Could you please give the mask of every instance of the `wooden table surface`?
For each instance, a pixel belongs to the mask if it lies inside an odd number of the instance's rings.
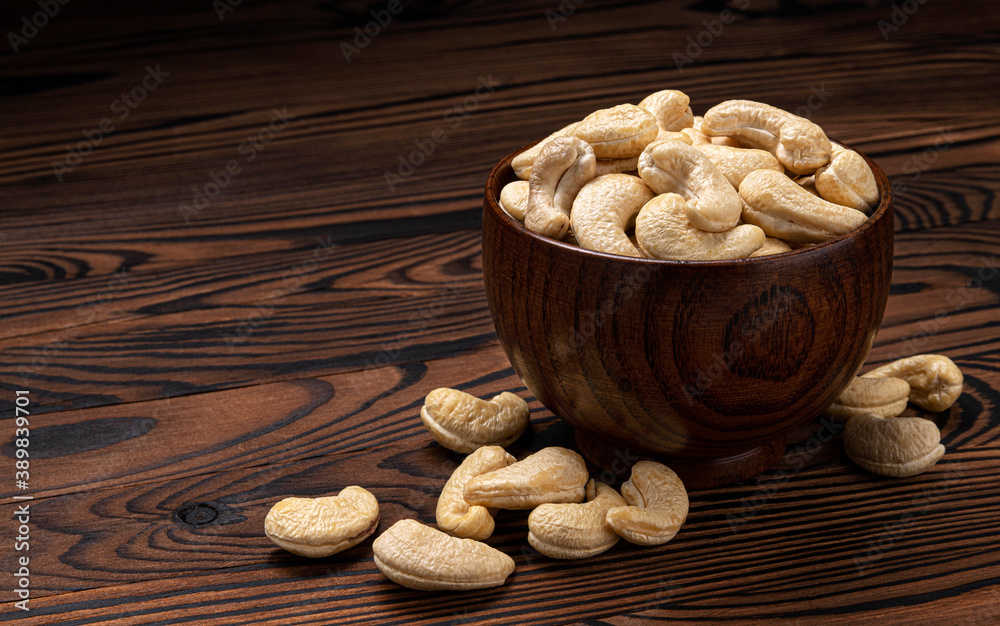
[[[451,623],[634,625],[667,619],[708,622],[1000,624],[1000,357],[1000,7],[992,0],[620,2],[596,0],[326,3],[191,0],[147,2],[3,2],[0,95],[0,383],[2,619],[32,624],[400,624]],[[741,485],[691,493],[690,517],[677,538],[658,548],[620,544],[593,560],[552,561],[527,546],[525,512],[501,512],[491,544],[514,557],[517,568],[504,587],[458,594],[414,592],[387,581],[373,564],[370,540],[336,557],[312,560],[284,553],[262,535],[263,515],[281,497],[326,495],[352,483],[367,487],[381,501],[381,531],[403,517],[433,523],[437,493],[461,457],[435,445],[417,417],[424,396],[437,386],[455,387],[482,397],[510,390],[529,400],[531,430],[510,449],[519,457],[548,445],[572,445],[571,430],[526,391],[497,342],[484,294],[480,257],[481,192],[490,167],[511,150],[587,114],[667,87],[684,90],[698,113],[727,98],[750,98],[809,115],[831,135],[868,153],[889,173],[896,195],[896,254],[890,300],[869,366],[919,352],[948,354],[964,371],[967,391],[949,412],[925,415],[940,426],[948,454],[928,473],[907,479],[878,478],[855,467],[819,421],[800,429],[779,466]],[[15,403],[28,399],[30,470],[16,479]],[[14,512],[27,504],[29,539]],[[15,591],[25,584],[30,595],[24,612]],[[15,575],[28,556],[28,577]]]

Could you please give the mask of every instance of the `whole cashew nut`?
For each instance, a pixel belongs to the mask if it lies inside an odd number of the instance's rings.
[[[904,379],[910,386],[909,401],[924,409],[936,412],[948,410],[962,393],[964,380],[962,372],[952,360],[942,355],[924,354],[898,360],[865,373],[862,377],[888,377]]]
[[[635,232],[639,248],[647,257],[666,260],[720,260],[746,258],[765,244],[765,232],[756,226],[743,224],[721,233],[706,232],[695,227],[688,219],[686,210],[687,204],[679,194],[667,193],[654,197],[640,211],[636,218]]]
[[[510,392],[503,392],[489,401],[482,400],[456,389],[440,388],[434,390],[427,395],[419,417],[438,443],[447,448],[461,453],[471,453],[481,446],[490,445],[507,446],[514,442],[525,430],[529,421],[530,410],[524,400]]]
[[[454,537],[412,519],[404,519],[395,523],[373,542],[374,561],[377,567],[391,580],[405,587],[420,590],[466,590],[488,588],[502,585],[515,568],[514,561],[507,555],[479,541]]]
[[[744,201],[742,217],[745,222],[759,226],[769,236],[792,242],[821,242],[844,234],[861,226],[868,218],[863,212],[828,202],[811,194],[782,173],[769,170],[760,170],[749,173],[740,185],[739,195]]]
[[[631,543],[641,545],[662,545],[675,536],[686,519],[689,507],[688,495],[682,482],[675,472],[666,466],[652,461],[644,460],[636,463],[632,468],[630,478],[622,486],[622,494],[630,506],[611,508],[606,515],[606,521],[617,534]]]
[[[656,120],[651,113],[644,109],[631,104],[623,104],[610,108],[596,111],[587,116],[572,130],[572,134],[591,145],[597,157],[603,159],[616,159],[637,157],[656,136],[659,128]]]
[[[625,256],[642,257],[625,233],[626,226],[646,203],[654,197],[653,192],[637,177],[625,174],[607,174],[593,179],[582,188],[574,201],[571,216],[572,229],[580,246],[587,249]]]
[[[603,483],[592,480],[587,485],[587,502],[579,504],[566,503],[560,504],[542,504],[532,511],[528,519],[529,534],[528,539],[531,546],[544,555],[559,559],[577,559],[591,557],[606,551],[618,543],[619,537],[606,522],[606,513],[612,508],[627,505],[625,499],[613,488]]]
[[[844,429],[843,440],[846,453],[857,465],[873,473],[895,477],[907,477],[922,473],[931,467],[943,456],[945,449],[940,443],[940,431],[933,421],[916,417],[899,417],[885,418],[872,414],[863,414],[851,418]]]
[[[379,506],[375,497],[368,491],[358,486],[345,487],[337,496],[314,498],[285,498],[274,505],[266,515],[264,525],[265,535],[281,548],[298,555],[315,558],[324,557],[349,549],[373,534],[379,524]]]
[[[874,378],[856,377],[826,411],[827,415],[842,423],[846,423],[852,417],[863,414],[874,414],[884,418],[899,416],[906,407],[910,386],[906,381],[898,378]]]
[[[750,172],[762,169],[768,169],[784,173],[784,169],[776,157],[769,152],[757,149],[731,147],[724,145],[718,145],[698,130],[693,129],[686,129],[685,136],[689,137],[693,146],[702,152],[717,166],[719,170],[732,185],[734,189],[738,189],[741,182]]]
[[[593,149],[585,142],[575,137],[558,137],[547,144],[534,162],[529,183],[529,195],[524,224],[531,231],[556,239],[561,239],[569,229],[570,222],[569,217],[574,199],[581,188],[594,177],[596,162]]]
[[[815,188],[821,197],[828,201],[862,211],[867,211],[878,205],[879,195],[874,175],[863,157],[856,152],[834,143],[829,164],[816,169],[814,184]]]
[[[709,137],[723,136],[734,137],[747,147],[768,150],[789,170],[796,174],[810,174],[830,161],[831,143],[821,128],[809,120],[763,103],[746,100],[729,100],[714,106],[705,113],[700,130]]]
[[[499,202],[502,209],[518,221],[523,222],[527,208],[529,192],[529,182],[522,180],[518,180],[505,185],[501,191]]]
[[[648,111],[655,117],[658,127],[665,131],[679,131],[683,128],[691,127],[693,122],[693,114],[690,106],[690,98],[683,92],[676,90],[662,90],[649,95],[642,100],[638,106]]]
[[[589,478],[585,462],[578,453],[561,447],[547,447],[507,467],[474,477],[466,484],[463,492],[465,501],[472,505],[505,509],[532,509],[544,503],[581,502],[585,496],[585,487]]]
[[[526,181],[530,179],[533,164],[544,148],[550,141],[558,137],[571,136],[574,129],[578,126],[580,122],[575,122],[570,124],[550,135],[535,145],[514,157],[511,164],[518,178]]]
[[[639,157],[639,173],[645,183],[657,194],[677,193],[689,201],[685,209],[687,217],[695,227],[708,232],[722,232],[732,229],[739,222],[742,204],[736,191],[710,159],[703,153],[694,147],[678,141],[667,141],[650,145]]]
[[[463,493],[465,485],[474,477],[508,466],[517,460],[500,446],[483,446],[468,456],[453,473],[442,490],[436,506],[436,521],[439,528],[452,536],[482,540],[488,538],[494,530],[494,522],[492,512],[483,506],[470,505],[465,501]]]

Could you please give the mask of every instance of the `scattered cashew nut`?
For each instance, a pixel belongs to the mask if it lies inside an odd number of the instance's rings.
[[[440,388],[434,390],[427,395],[420,414],[422,421],[439,444],[457,452],[470,453],[485,445],[509,446],[526,430],[530,413],[527,403],[513,393],[504,392],[487,401],[479,399],[469,394],[454,389]]]
[[[505,509],[531,509],[544,503],[581,502],[585,496],[585,489],[589,476],[584,460],[577,452],[561,447],[547,447],[507,467],[474,477],[466,484],[463,492],[465,501],[471,505]]]
[[[627,505],[625,499],[613,488],[603,483],[592,480],[587,484],[587,502],[578,504],[569,503],[540,505],[531,512],[528,519],[529,534],[528,539],[531,546],[546,556],[559,559],[577,559],[595,556],[613,547],[620,538],[606,522],[606,515],[609,509]]]
[[[661,90],[649,95],[642,100],[638,106],[650,112],[654,117],[659,128],[664,131],[679,131],[684,128],[691,127],[693,122],[693,113],[690,104],[690,98],[683,92],[676,90]]]
[[[746,222],[761,227],[767,235],[790,242],[821,242],[844,234],[860,226],[867,220],[867,216],[861,211],[828,202],[811,194],[782,173],[770,170],[759,170],[749,173],[740,185],[739,194],[744,201],[742,218]]]
[[[910,386],[905,380],[894,378],[855,377],[826,411],[827,415],[842,423],[846,423],[852,417],[863,414],[874,414],[886,419],[900,415],[906,407]]]
[[[654,140],[658,132],[657,119],[647,110],[631,104],[622,104],[611,108],[598,110],[587,116],[572,130],[572,134],[591,145],[597,157],[603,159],[618,159],[638,156],[649,143]]]
[[[756,226],[743,224],[721,233],[706,232],[695,227],[688,219],[686,209],[688,205],[680,195],[673,193],[665,193],[652,198],[640,211],[636,218],[635,232],[639,248],[647,257],[666,260],[691,260],[696,261],[746,258],[765,244],[765,232]]]
[[[373,542],[374,560],[377,567],[391,580],[405,587],[421,590],[464,590],[488,588],[502,585],[515,568],[514,561],[507,555],[479,541],[454,537],[412,519],[404,519],[395,523]]]
[[[948,410],[962,393],[964,378],[962,372],[952,360],[942,355],[924,354],[898,360],[865,373],[862,377],[888,377],[904,379],[909,385],[910,389],[909,401],[924,409],[936,412]]]
[[[368,491],[358,486],[344,487],[338,495],[318,498],[285,498],[274,505],[266,515],[264,525],[265,535],[280,547],[297,555],[316,558],[329,556],[353,547],[368,537],[377,529],[379,521],[379,506],[375,497]]]
[[[819,196],[828,201],[862,211],[867,211],[878,205],[879,195],[874,175],[864,158],[859,154],[838,144],[833,144],[830,163],[815,170],[814,186]]]
[[[586,142],[574,137],[558,137],[548,143],[533,164],[529,184],[529,194],[524,223],[529,230],[551,238],[561,239],[569,229],[570,222],[569,217],[573,201],[580,189],[594,177],[596,166],[594,151]]]
[[[529,183],[524,180],[518,180],[505,185],[501,191],[499,202],[502,209],[518,221],[523,222],[527,208],[529,192]]]
[[[685,209],[687,217],[695,227],[708,232],[723,232],[735,227],[739,221],[742,207],[738,194],[712,161],[698,149],[679,141],[666,141],[650,145],[639,157],[639,173],[645,183],[657,194],[677,193],[689,201]]]
[[[899,417],[885,418],[872,414],[863,414],[851,418],[844,429],[843,440],[845,451],[854,462],[865,470],[885,476],[906,477],[920,474],[932,466],[943,456],[945,449],[940,442],[940,431],[933,421],[917,417]]]
[[[641,545],[661,545],[671,540],[677,533],[685,521],[689,510],[689,502],[687,492],[682,482],[675,472],[668,467],[657,462],[641,460],[632,467],[630,479],[622,485],[621,493],[630,506],[621,506],[608,510],[605,520],[617,534],[631,543]]]
[[[809,120],[763,103],[746,100],[729,100],[714,106],[705,113],[700,130],[709,137],[724,136],[737,138],[745,146],[769,151],[787,168],[795,174],[810,174],[830,161],[831,143],[821,128]]]
[[[436,522],[440,529],[456,537],[484,540],[490,536],[494,529],[494,521],[490,510],[482,506],[470,505],[464,499],[463,491],[467,482],[476,476],[505,467],[517,460],[500,446],[482,446],[467,457],[453,473],[443,488],[438,500],[436,510]]]
[[[593,179],[582,188],[574,201],[571,216],[572,229],[580,246],[587,249],[637,258],[642,256],[625,233],[625,229],[643,206],[655,196],[640,178],[625,174],[607,174]]]

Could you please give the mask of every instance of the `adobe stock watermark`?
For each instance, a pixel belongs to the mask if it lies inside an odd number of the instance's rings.
[[[683,72],[684,66],[693,64],[695,60],[723,34],[726,26],[732,24],[736,18],[735,12],[727,8],[722,10],[716,18],[702,21],[704,29],[694,36],[688,36],[686,40],[688,44],[683,53],[674,52],[672,56],[675,66],[679,72]],[[750,0],[735,0],[733,4],[739,11],[746,11],[750,5]]]
[[[361,26],[354,26],[354,32],[353,45],[345,41],[341,41],[340,48],[346,62],[350,64],[353,57],[359,55],[374,39],[378,37],[391,22],[394,17],[402,13],[404,7],[401,0],[390,0],[383,9],[374,9],[369,12],[373,19]]]
[[[235,11],[236,8],[242,4],[243,0],[213,0],[212,5],[220,22],[224,22],[227,13],[231,13]]]
[[[883,19],[879,19],[876,24],[885,42],[890,40],[891,35],[899,31],[901,27],[905,25],[911,17],[917,13],[922,5],[926,4],[928,0],[906,0],[897,4],[893,4],[889,21]]]
[[[104,139],[116,130],[115,120],[110,117],[105,117],[99,121],[95,128],[82,130],[84,138],[74,146],[66,145],[66,155],[62,161],[53,161],[52,166],[53,172],[60,183],[65,175],[73,171],[82,164],[84,158],[89,155],[102,143]],[[120,97],[111,102],[109,108],[119,122],[126,120],[129,116],[170,74],[160,69],[158,63],[155,67],[145,66],[146,73],[140,81],[127,92],[120,93]]]
[[[15,54],[19,53],[22,46],[26,45],[48,24],[50,20],[58,15],[61,7],[67,5],[70,0],[38,0],[37,5],[40,10],[32,14],[29,19],[28,15],[22,16],[20,32],[18,33],[11,31],[7,33],[8,40]]]
[[[897,520],[883,524],[883,529],[877,538],[868,541],[865,555],[860,557],[854,557],[853,562],[859,575],[863,575],[868,568],[882,559],[885,554],[890,551],[897,541],[905,536],[920,516],[927,513],[952,487],[962,474],[961,470],[955,467],[950,467],[943,477],[930,486],[922,488],[919,495],[914,495],[910,501],[914,508],[900,514]]]
[[[253,312],[240,321],[234,333],[227,333],[222,337],[230,353],[235,352],[236,346],[246,341],[264,321],[274,314],[277,300],[297,290],[306,280],[308,275],[313,273],[322,261],[330,257],[339,245],[333,241],[332,234],[322,238],[317,238],[318,245],[314,249],[308,258],[282,273],[281,278],[281,285],[272,290],[266,297],[255,302]]]
[[[939,129],[934,144],[929,146],[919,153],[911,156],[905,161],[902,167],[903,174],[907,175],[908,179],[895,178],[891,180],[892,192],[898,197],[907,192],[906,182],[915,182],[919,180],[923,173],[931,168],[938,160],[941,154],[948,151],[956,142],[956,136],[951,132],[952,126],[944,129]]]
[[[544,14],[552,31],[555,32],[559,23],[564,22],[573,15],[578,7],[585,3],[586,0],[562,0],[557,7],[557,11],[553,10],[546,10]]]
[[[436,151],[437,147],[447,141],[450,136],[443,125],[433,129],[427,138],[413,140],[417,148],[406,155],[398,155],[399,164],[394,171],[385,169],[384,176],[385,183],[390,193],[395,191],[397,186],[404,182]],[[445,125],[453,131],[459,129],[468,117],[479,109],[482,101],[489,99],[501,82],[490,74],[486,76],[480,75],[474,91],[461,102],[450,107],[443,112],[442,119]]]
[[[234,178],[243,172],[243,167],[237,159],[230,159],[223,168],[209,172],[208,176],[209,180],[200,187],[192,186],[192,199],[190,203],[179,203],[178,210],[187,225],[192,219],[198,217],[229,185]],[[288,112],[286,106],[279,110],[273,107],[271,120],[255,133],[249,134],[237,148],[237,154],[243,157],[243,162],[247,164],[253,162],[259,153],[266,149],[296,116]]]

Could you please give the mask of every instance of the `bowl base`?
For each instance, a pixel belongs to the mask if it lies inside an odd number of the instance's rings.
[[[783,456],[787,440],[782,437],[756,448],[729,457],[709,459],[695,459],[661,456],[615,446],[607,440],[597,439],[578,429],[574,429],[576,443],[579,451],[589,462],[605,472],[599,477],[603,482],[617,483],[628,479],[632,465],[640,460],[647,459],[663,463],[676,472],[688,490],[698,490],[731,485],[753,478],[773,465]]]

